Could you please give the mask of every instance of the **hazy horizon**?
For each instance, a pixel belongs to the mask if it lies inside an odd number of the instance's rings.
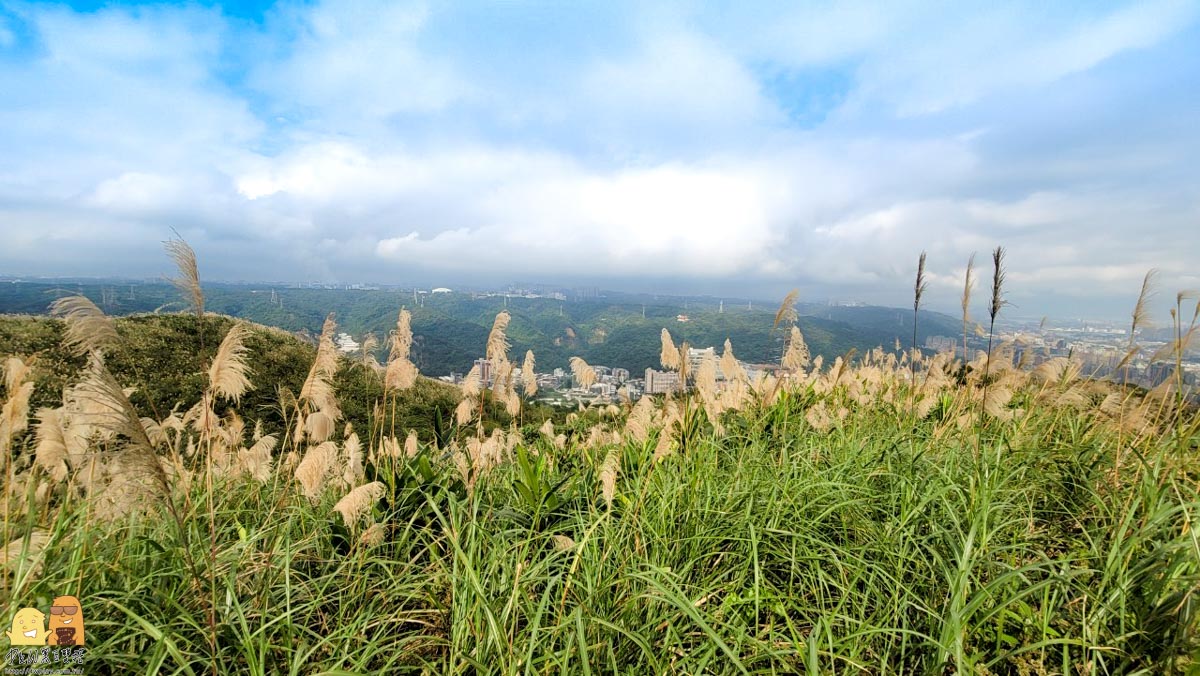
[[[570,283],[562,283],[551,280],[531,281],[527,280],[496,284],[468,284],[458,280],[446,278],[423,283],[384,281],[335,281],[260,279],[206,279],[202,280],[203,285],[262,286],[281,288],[326,285],[345,287],[359,285],[394,290],[449,288],[454,292],[473,293],[501,293],[509,289],[580,292],[597,290],[602,298],[617,294],[633,297],[648,296],[666,301],[701,300],[726,303],[732,308],[751,301],[755,310],[774,311],[783,296],[764,293],[721,293],[722,289],[715,288],[710,291],[664,286],[640,285],[635,281],[613,285],[611,280]],[[1118,307],[1106,304],[1077,305],[1072,312],[1049,314],[1029,311],[1012,301],[1007,304],[998,319],[1002,322],[1025,322],[1046,319],[1052,322],[1098,321],[1126,323],[1137,294],[1130,294],[1129,307]],[[800,305],[857,304],[898,309],[910,312],[912,299],[901,294],[874,301],[855,296],[808,296],[801,294],[797,301]],[[105,283],[168,284],[169,280],[165,274],[153,277],[105,276],[13,276],[7,276],[31,282]],[[1150,321],[1150,325],[1162,325],[1174,302],[1174,294],[1154,294],[1150,304],[1155,315]],[[922,311],[936,312],[956,317],[962,314],[957,299],[953,305],[943,302],[929,303],[922,299]],[[972,319],[977,322],[988,301],[980,285],[972,295]],[[0,274],[0,283],[7,275]]]
[[[1008,248],[1011,314],[1119,318],[1128,313],[1147,269],[1161,269],[1159,320],[1177,290],[1200,287],[1200,173],[1192,160],[1199,150],[1200,7],[1191,2],[1043,4],[826,3],[709,7],[672,3],[441,5],[418,3],[14,3],[0,4],[0,172],[0,275],[157,277],[171,270],[160,245],[175,229],[195,247],[205,279],[498,286],[522,279],[652,293],[778,298],[794,287],[803,296],[905,306],[919,253],[929,251],[929,308],[956,309],[966,262],[974,251],[982,281],[992,247]]]

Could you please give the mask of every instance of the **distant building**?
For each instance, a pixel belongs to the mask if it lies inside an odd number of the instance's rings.
[[[475,360],[474,365],[479,368],[480,380],[486,386],[490,386],[492,383],[492,365],[489,359],[480,358]]]
[[[690,321],[688,314],[678,314],[676,318],[676,322],[685,323]]]
[[[680,386],[679,374],[671,371],[658,371],[647,367],[645,374],[645,394],[663,394],[678,391]]]
[[[937,352],[953,352],[958,344],[958,340],[952,337],[937,335],[939,336],[928,336],[925,340],[925,347],[933,350]]]
[[[447,294],[452,293],[451,289],[443,287],[433,288],[431,292],[433,294]]]
[[[612,369],[612,375],[618,383],[624,383],[629,380],[630,372],[624,368],[617,367]]]
[[[339,333],[335,339],[335,343],[339,351],[343,353],[351,353],[360,349],[359,343],[352,338],[348,333]]]
[[[687,355],[688,362],[693,371],[707,358],[717,359],[716,351],[714,347],[708,347],[706,348],[689,348]]]

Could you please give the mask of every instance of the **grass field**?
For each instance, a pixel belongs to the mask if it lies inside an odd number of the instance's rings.
[[[122,339],[96,307],[78,300],[57,309],[67,322],[63,340],[89,363],[57,407],[28,412],[38,359],[5,361],[4,410],[5,617],[63,594],[79,596],[87,619],[87,669],[100,673],[805,673],[1152,674],[1193,672],[1200,657],[1196,590],[1200,575],[1200,417],[1170,385],[1148,393],[1084,378],[1067,358],[1021,369],[1004,344],[970,362],[879,350],[827,364],[809,363],[799,330],[793,330],[781,377],[748,378],[731,357],[690,366],[665,333],[662,359],[693,387],[669,398],[575,412],[559,423],[521,425],[518,375],[506,359],[505,320],[498,318],[485,350],[500,374],[492,389],[468,378],[453,428],[441,445],[382,423],[399,393],[414,384],[402,314],[387,365],[362,366],[383,384],[372,415],[357,430],[341,425],[331,322],[298,393],[255,379],[239,324],[229,329],[203,374],[203,392],[159,421],[139,411],[100,357]],[[279,428],[261,428],[239,403],[250,386],[275,395]],[[513,423],[485,434],[477,414],[486,405],[508,407]],[[586,381],[588,365],[576,362],[576,376]]]

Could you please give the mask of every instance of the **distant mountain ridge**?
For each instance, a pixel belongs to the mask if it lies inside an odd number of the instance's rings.
[[[698,347],[721,347],[728,338],[738,358],[751,363],[776,363],[782,354],[786,329],[773,327],[774,307],[725,306],[712,299],[662,299],[646,303],[628,302],[629,294],[561,301],[556,299],[473,295],[460,293],[419,296],[390,290],[343,290],[219,285],[205,285],[208,310],[303,335],[316,335],[327,313],[334,312],[340,329],[358,339],[370,331],[384,343],[401,306],[413,312],[413,360],[424,375],[434,376],[465,372],[480,356],[495,314],[507,309],[513,317],[509,332],[513,355],[533,349],[541,371],[567,367],[570,356],[581,356],[590,363],[627,368],[635,375],[650,367],[658,368],[661,328],[667,328],[676,339]],[[912,340],[912,310],[866,306],[829,306],[801,302],[799,325],[813,354],[831,359],[852,349],[893,348],[897,340],[906,348]],[[82,293],[111,315],[180,310],[178,291],[166,283],[132,285],[38,282],[0,283],[0,314],[43,314],[54,297]],[[928,335],[960,335],[961,321],[944,314],[921,311],[918,341],[922,344]]]

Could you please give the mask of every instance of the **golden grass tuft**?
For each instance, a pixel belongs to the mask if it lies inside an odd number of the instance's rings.
[[[380,545],[384,542],[386,534],[386,529],[384,525],[379,523],[373,523],[366,528],[360,536],[358,541],[361,546],[368,547],[372,547]]]
[[[794,322],[798,320],[798,313],[795,307],[796,302],[798,298],[799,289],[792,289],[784,298],[774,318],[773,326],[778,327],[781,323],[788,322]]]
[[[476,405],[473,397],[464,397],[456,407],[455,414],[456,423],[460,426],[464,426],[470,423],[474,416]]]
[[[385,387],[390,390],[403,390],[411,388],[416,382],[419,374],[418,370],[414,364],[407,359],[399,359],[388,363],[385,373]]]
[[[525,396],[530,397],[534,396],[537,392],[538,387],[537,383],[535,355],[532,350],[527,350],[521,369],[522,382]]]
[[[265,483],[271,480],[271,454],[277,443],[277,438],[273,435],[265,435],[260,438],[248,449],[241,449],[238,453],[238,459],[241,470],[255,480],[261,483]]]
[[[970,305],[971,297],[976,281],[974,275],[976,253],[972,253],[969,259],[965,275],[963,292],[961,298],[964,360],[966,358],[968,326],[970,322]]]
[[[403,390],[411,388],[417,380],[418,370],[410,359],[410,351],[413,338],[411,327],[411,313],[406,309],[401,309],[398,316],[396,329],[393,331],[389,358],[385,374],[385,388],[391,390]]]
[[[309,448],[297,466],[294,475],[297,480],[301,485],[303,494],[309,499],[314,502],[318,499],[325,486],[326,481],[333,469],[338,457],[338,450],[335,443],[327,441]]]
[[[253,387],[247,375],[249,369],[246,361],[248,350],[244,342],[248,332],[246,326],[240,322],[233,324],[222,341],[208,372],[210,389],[215,396],[238,403],[245,392]]]
[[[620,467],[620,456],[618,448],[614,447],[609,450],[604,460],[600,469],[599,478],[601,486],[601,494],[608,508],[611,509],[616,490],[616,483]]]
[[[331,416],[322,410],[318,410],[311,413],[305,418],[304,429],[310,440],[320,443],[329,439],[332,435],[335,426],[335,422]]]
[[[718,371],[716,358],[712,355],[705,353],[696,371],[694,380],[696,389],[702,397],[707,401],[713,399],[717,394],[717,377]]]
[[[661,334],[661,343],[660,362],[663,368],[671,370],[680,370],[682,363],[682,358],[679,350],[675,345],[667,329],[663,328]]]
[[[494,368],[498,363],[507,361],[507,353],[510,346],[506,336],[506,331],[511,318],[510,314],[505,310],[496,315],[493,326],[488,336],[486,348],[486,358],[492,362]]]
[[[99,352],[117,343],[119,339],[114,323],[89,299],[83,296],[76,295],[57,299],[50,306],[51,314],[64,320],[65,324],[64,344],[73,354],[82,355],[92,351]]]
[[[343,449],[345,456],[345,464],[342,476],[342,482],[344,486],[352,486],[360,482],[364,477],[364,455],[361,443],[357,434],[351,433],[343,443]]]
[[[413,337],[411,326],[411,313],[406,309],[402,308],[398,314],[396,328],[392,335],[389,358],[389,362],[401,359],[405,360],[410,359],[410,353]]]
[[[342,417],[332,382],[338,368],[338,356],[333,337],[336,327],[332,313],[325,320],[318,343],[317,354],[299,394],[299,399],[307,402],[334,421]]]
[[[3,369],[5,376],[5,389],[10,395],[18,389],[22,383],[26,382],[31,371],[30,366],[18,356],[11,356],[4,359],[3,365]]]
[[[179,276],[169,280],[189,300],[190,310],[198,316],[203,316],[205,309],[205,297],[201,286],[196,257],[193,249],[183,239],[172,239],[164,242],[164,247],[178,268]]]
[[[380,366],[375,354],[380,342],[374,333],[369,332],[362,339],[360,350],[360,364],[371,371],[376,371]]]
[[[723,352],[720,361],[720,367],[721,373],[726,381],[735,382],[746,382],[747,376],[744,370],[734,354],[731,341],[726,339]]]
[[[1138,297],[1131,315],[1132,320],[1130,336],[1131,345],[1135,339],[1136,333],[1139,328],[1145,328],[1150,325],[1149,316],[1149,305],[1156,293],[1157,278],[1159,273],[1157,269],[1151,269],[1145,274]]]
[[[781,364],[784,368],[794,372],[800,371],[806,368],[809,364],[810,355],[802,334],[798,327],[792,326],[788,344],[782,359]]]
[[[386,488],[382,482],[374,481],[357,487],[350,491],[336,503],[333,509],[341,515],[346,526],[353,529],[367,516],[374,505],[384,495]]]
[[[580,357],[576,356],[570,358],[569,362],[571,370],[577,385],[585,390],[589,389],[596,381],[597,376],[595,370]]]
[[[463,379],[460,388],[464,398],[473,398],[478,396],[482,390],[482,380],[479,366],[475,364]]]
[[[34,382],[25,382],[9,391],[9,396],[0,409],[0,468],[5,467],[10,458],[10,450],[13,439],[28,429],[29,404],[34,388]]]
[[[41,408],[37,413],[38,423],[36,431],[35,463],[55,482],[61,482],[68,476],[69,470],[67,462],[69,458],[62,409]]]

